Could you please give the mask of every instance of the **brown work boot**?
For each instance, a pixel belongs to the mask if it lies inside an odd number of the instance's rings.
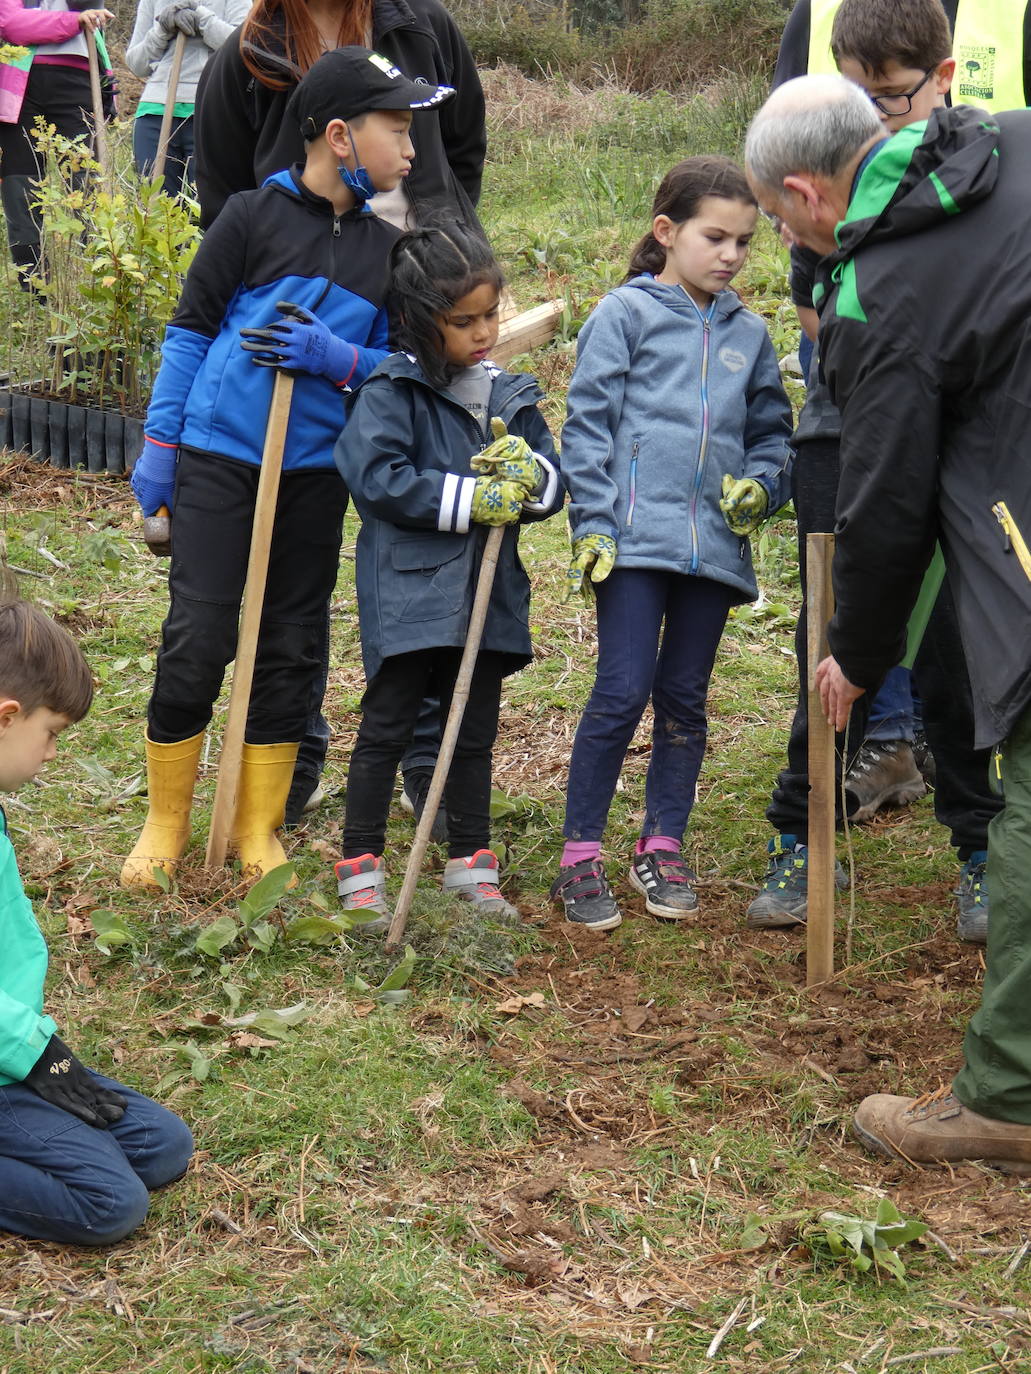
[[[1009,1173],[1031,1175],[1031,1126],[982,1116],[961,1104],[946,1084],[935,1091],[916,1098],[879,1094],[867,1097],[856,1110],[853,1129],[861,1143],[871,1150],[916,1164],[940,1164],[964,1161],[981,1161]]]
[[[911,744],[904,740],[869,740],[864,742],[847,773],[844,786],[849,802],[849,820],[858,823],[868,820],[883,806],[903,807],[925,795],[927,787],[916,762]]]

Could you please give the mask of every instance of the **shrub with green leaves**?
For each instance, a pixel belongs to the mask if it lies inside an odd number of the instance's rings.
[[[131,414],[141,414],[160,363],[160,345],[179,298],[183,278],[199,243],[200,231],[186,202],[168,197],[155,182],[130,180],[105,184],[100,169],[81,144],[65,139],[39,121],[35,140],[47,163],[47,173],[38,186],[34,204],[41,219],[44,272],[36,287],[46,306],[39,319],[51,346],[48,390],[73,402],[87,400]]]

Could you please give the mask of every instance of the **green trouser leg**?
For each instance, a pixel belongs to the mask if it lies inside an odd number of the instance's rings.
[[[970,1109],[986,1117],[1031,1125],[1031,707],[1025,709],[1000,751],[1000,768],[1006,806],[989,824],[988,861],[989,923],[986,968],[981,1005],[968,1027],[964,1042],[965,1065],[952,1085],[957,1098]]]

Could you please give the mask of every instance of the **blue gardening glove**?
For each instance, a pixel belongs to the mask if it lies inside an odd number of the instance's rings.
[[[306,309],[290,302],[278,301],[275,307],[288,317],[261,329],[242,329],[243,348],[252,354],[252,362],[262,366],[269,366],[326,377],[338,385],[344,385],[352,375],[357,357],[356,346],[339,338],[320,320]]]
[[[768,507],[768,496],[766,491],[756,479],[747,477],[734,479],[731,474],[725,474],[722,480],[722,495],[719,505],[727,525],[731,532],[740,537],[747,537],[759,527],[766,515]]]
[[[173,498],[178,451],[178,447],[146,438],[143,451],[133,466],[130,485],[139,503],[144,516],[153,515],[164,505],[172,512]]]
[[[562,602],[567,602],[579,592],[589,605],[592,598],[591,585],[606,579],[613,568],[617,552],[616,541],[610,536],[602,534],[590,534],[573,539],[571,562],[566,574],[566,583]]]
[[[523,503],[527,495],[525,487],[521,482],[484,475],[476,477],[470,509],[470,515],[473,522],[490,526],[506,525],[518,522],[523,510]]]

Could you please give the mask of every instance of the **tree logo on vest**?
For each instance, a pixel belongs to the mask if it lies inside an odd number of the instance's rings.
[[[961,44],[956,50],[958,92],[961,97],[984,100],[993,100],[995,88],[996,47]]]

